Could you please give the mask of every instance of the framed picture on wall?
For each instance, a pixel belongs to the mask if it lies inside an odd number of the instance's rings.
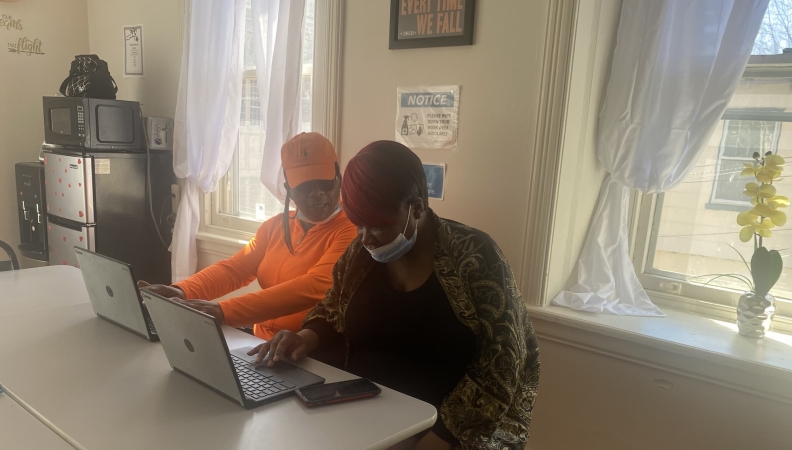
[[[475,12],[475,0],[391,0],[390,32],[389,49],[401,49],[452,46],[473,45],[473,31]]]

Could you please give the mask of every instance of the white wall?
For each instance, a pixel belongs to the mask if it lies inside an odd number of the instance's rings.
[[[544,37],[546,27],[548,2],[544,0],[486,0],[477,2],[473,46],[402,50],[388,50],[389,0],[347,0],[343,54],[341,103],[342,107],[340,154],[344,165],[365,145],[375,140],[395,138],[396,102],[396,86],[461,84],[458,150],[416,150],[423,161],[448,163],[445,197],[443,201],[430,200],[430,205],[441,216],[456,220],[487,232],[499,243],[516,274],[521,274],[528,198],[528,170],[533,147]]]
[[[792,405],[777,402],[701,380],[550,341],[540,338],[542,370],[539,393],[532,423],[528,448],[532,450],[690,450],[707,449],[730,450],[746,449],[769,450],[790,448],[792,433],[789,421],[792,416]]]
[[[141,102],[144,116],[161,116],[174,118],[180,68],[184,0],[87,0],[90,43],[91,52],[108,62],[109,68],[119,87],[117,99]],[[143,25],[144,78],[124,78],[124,67],[123,26]]]
[[[0,28],[0,239],[16,247],[19,241],[18,217],[16,204],[14,163],[37,160],[44,137],[44,129],[41,96],[57,94],[60,84],[68,75],[71,62],[75,55],[87,53],[89,49],[86,0],[25,0],[12,3],[0,2],[0,13],[21,20],[22,30]],[[26,37],[31,40],[38,39],[42,42],[41,51],[45,54],[28,56],[7,52],[7,43],[17,43],[19,39]],[[26,259],[21,257],[21,262],[26,263]]]

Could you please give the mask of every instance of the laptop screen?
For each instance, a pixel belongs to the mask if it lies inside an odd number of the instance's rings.
[[[212,317],[173,302],[155,294],[143,291],[141,293],[159,335],[160,341],[171,365],[176,369],[192,377],[243,405],[242,395],[233,370],[224,336]]]
[[[90,300],[96,314],[114,322],[136,333],[148,337],[148,331],[135,284],[135,280],[129,265],[95,253],[75,247],[75,251]]]

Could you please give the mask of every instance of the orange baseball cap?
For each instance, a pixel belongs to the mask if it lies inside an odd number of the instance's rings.
[[[281,153],[282,166],[284,169],[289,187],[293,188],[309,181],[316,180],[333,180],[336,176],[336,168],[337,158],[335,150],[331,142],[319,133],[315,132],[301,133],[289,140],[282,146]]]

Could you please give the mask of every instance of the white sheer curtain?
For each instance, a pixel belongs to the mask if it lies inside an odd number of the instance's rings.
[[[302,37],[305,0],[251,0],[252,5],[256,58],[257,83],[262,106],[262,111],[266,132],[262,158],[261,182],[277,198],[283,201],[285,197],[280,156],[280,149],[285,142],[299,132],[300,123],[299,116],[302,58]]]
[[[747,63],[769,0],[628,0],[623,3],[615,51],[604,104],[600,116],[597,156],[610,175],[602,186],[597,208],[569,291],[559,293],[551,303],[583,311],[630,315],[665,316],[650,300],[636,276],[628,249],[628,198],[631,188],[648,193],[663,192],[676,186],[693,167],[726,108]]]
[[[246,0],[187,0],[185,7],[185,22],[181,70],[175,119],[174,142],[174,169],[177,176],[185,179],[172,242],[172,278],[176,282],[195,273],[197,261],[196,236],[200,220],[200,194],[215,191],[219,179],[227,172],[236,146],[240,118],[242,75],[242,52],[244,41]]]

